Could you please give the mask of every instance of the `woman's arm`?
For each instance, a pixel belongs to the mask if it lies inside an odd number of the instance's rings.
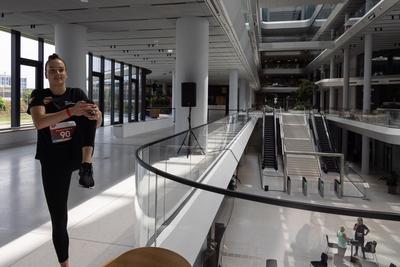
[[[90,120],[96,120],[96,128],[99,128],[101,126],[102,122],[102,113],[97,106],[98,105],[92,104],[90,104],[91,108],[90,111],[85,113],[84,115]]]
[[[35,126],[38,130],[54,125],[62,121],[67,119],[72,116],[80,116],[86,113],[87,111],[92,109],[91,106],[93,105],[82,102],[78,102],[73,106],[57,112],[46,114],[44,106],[34,106],[30,108],[30,112]]]

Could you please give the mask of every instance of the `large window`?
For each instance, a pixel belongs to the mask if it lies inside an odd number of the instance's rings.
[[[7,128],[11,127],[11,64],[10,66],[11,60],[11,36],[9,32],[0,31],[0,50],[1,48],[0,57],[0,63],[1,61],[0,68],[0,129]]]

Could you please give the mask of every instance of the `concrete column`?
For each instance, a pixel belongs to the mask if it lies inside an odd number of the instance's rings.
[[[343,110],[347,111],[349,108],[349,92],[349,73],[349,57],[350,51],[349,53],[349,48],[346,46],[344,49],[343,68],[343,87],[342,102]]]
[[[344,155],[345,159],[347,158],[347,154],[348,140],[348,131],[346,129],[342,129],[342,152]]]
[[[335,104],[335,96],[334,89],[335,88],[331,87],[329,89],[329,113],[333,113]],[[335,78],[334,77],[334,58],[333,55],[330,59],[329,77],[331,79]]]
[[[344,21],[345,19],[344,26],[344,31],[348,31],[347,30],[349,27],[347,24],[350,16],[349,15],[347,12],[345,15]]]
[[[318,108],[316,107],[317,103],[317,93],[315,89],[314,88],[313,93],[312,104],[313,108]],[[313,72],[313,82],[316,82],[317,76],[317,72],[316,68]]]
[[[176,109],[175,111],[176,106],[175,95],[177,90],[176,81],[176,72],[174,71],[172,71],[172,91],[171,102],[172,112],[173,116],[176,116]],[[175,118],[176,120],[176,117]]]
[[[246,109],[246,99],[247,85],[247,81],[243,79],[240,79],[239,82],[239,109],[245,111]]]
[[[87,41],[87,37],[86,28],[78,25],[72,24],[57,24],[54,26],[55,34],[55,51],[65,62],[67,67],[68,77],[66,82],[66,86],[71,87],[75,87],[83,89],[87,94],[86,67]]]
[[[181,98],[181,84],[184,82],[192,82],[196,83],[196,106],[192,108],[191,121],[192,127],[207,123],[208,79],[208,61],[209,27],[209,23],[207,19],[198,17],[184,17],[178,19],[176,23],[176,86],[174,94],[176,111],[175,131],[178,132],[189,129],[187,120],[189,107],[182,107]]]
[[[366,34],[364,37],[364,75],[363,96],[363,113],[369,113],[371,108],[371,80],[372,58],[372,34]]]
[[[229,113],[236,113],[238,108],[238,70],[231,70],[229,74]]]
[[[324,111],[324,100],[325,92],[323,88],[320,88],[320,111]]]
[[[363,135],[362,138],[362,153],[361,168],[361,172],[364,174],[369,174],[369,164],[370,146],[370,138],[366,136]]]
[[[164,81],[162,84],[162,92],[163,96],[166,96],[167,94],[167,82]]]

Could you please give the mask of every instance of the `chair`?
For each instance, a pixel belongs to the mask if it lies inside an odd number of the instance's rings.
[[[368,242],[367,242],[364,248],[364,252],[367,253],[368,253],[372,254],[373,258],[376,262],[379,267],[378,258],[377,260],[376,250],[377,242],[375,241],[370,241]]]
[[[321,260],[319,261],[311,261],[310,264],[312,267],[327,267],[328,265],[327,266],[328,257],[326,253],[321,253]]]
[[[327,234],[326,236],[327,244],[327,249],[326,247],[325,253],[328,253],[329,252],[329,248],[336,248],[336,249],[338,248],[338,244],[336,243],[329,242],[329,238]]]

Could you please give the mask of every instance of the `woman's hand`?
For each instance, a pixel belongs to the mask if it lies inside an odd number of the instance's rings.
[[[69,108],[69,110],[72,116],[81,116],[83,115],[87,117],[88,113],[92,111],[93,109],[93,105],[96,106],[93,104],[87,103],[84,101],[78,101],[73,107]]]
[[[96,104],[90,104],[90,109],[83,115],[85,116],[90,120],[99,120],[100,117],[101,119],[101,113]]]

